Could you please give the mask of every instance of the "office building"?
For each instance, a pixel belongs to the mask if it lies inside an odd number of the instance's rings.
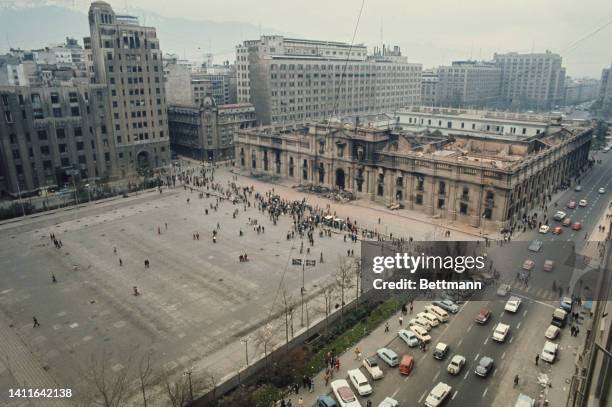
[[[538,53],[520,54],[515,52],[494,55],[494,61],[502,70],[502,80],[501,92],[502,102],[515,110],[523,110],[532,109],[547,110],[563,103],[564,95],[565,70],[562,66],[562,57],[549,51]]]
[[[84,84],[36,87],[26,86],[0,86],[0,196],[10,196],[14,197],[32,195],[46,188],[62,188],[68,184],[106,180],[117,176],[115,146],[111,128],[112,123],[108,114],[109,98],[107,86],[102,85]]]
[[[200,160],[212,161],[222,161],[234,158],[233,137],[237,130],[255,127],[256,123],[254,107],[250,104],[235,104],[217,105],[213,97],[209,93],[200,104],[169,104],[168,115],[171,147],[173,151],[179,154]]]
[[[437,68],[437,78],[436,105],[452,107],[492,107],[498,104],[500,99],[501,85],[501,76],[502,72],[501,68],[490,62],[476,61],[454,61],[451,66],[441,66]]]
[[[397,46],[391,50],[388,46],[368,57],[366,46],[361,44],[353,45],[338,42],[291,39],[280,36],[263,36],[257,40],[245,41],[237,47],[236,66],[238,103],[253,103],[259,121],[264,124],[275,124],[312,121],[338,117],[360,115],[389,111],[404,106],[420,103],[421,85],[421,64],[408,63]]]
[[[588,78],[574,78],[567,76],[565,82],[564,105],[574,105],[589,101],[594,101],[597,97],[600,83],[599,80]]]
[[[108,86],[111,108],[112,132],[114,136],[117,153],[117,161],[123,176],[141,169],[163,166],[170,162],[170,155],[167,116],[167,105],[163,80],[162,56],[155,28],[142,26],[136,17],[116,14],[108,3],[101,1],[91,3],[89,13],[90,37],[86,42],[91,49],[94,83]]]
[[[438,79],[438,73],[436,69],[430,69],[422,72],[421,102],[421,106],[438,106],[437,96]]]

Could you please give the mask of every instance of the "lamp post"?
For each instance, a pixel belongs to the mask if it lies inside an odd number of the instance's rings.
[[[246,364],[247,368],[249,366],[248,349],[248,342],[250,338],[248,336],[244,338],[240,341],[245,345],[245,356]]]
[[[190,394],[190,400],[192,403],[194,399],[193,395],[193,391],[192,380],[191,376],[193,372],[192,369],[191,369],[184,372],[184,375],[188,377],[189,390]]]

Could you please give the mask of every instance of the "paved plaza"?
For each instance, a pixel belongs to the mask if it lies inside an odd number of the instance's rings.
[[[155,366],[177,375],[191,369],[213,375],[218,379],[232,374],[245,365],[244,344],[239,341],[258,330],[271,319],[276,336],[272,344],[282,343],[284,332],[278,317],[282,311],[282,292],[299,305],[302,282],[302,269],[291,264],[291,258],[309,258],[317,261],[316,267],[306,268],[304,278],[309,307],[307,324],[323,317],[324,307],[317,291],[333,282],[339,261],[347,261],[347,249],[359,254],[359,244],[345,241],[342,232],[322,237],[315,231],[314,246],[310,247],[306,239],[300,255],[301,238],[287,239],[293,223],[290,216],[281,216],[276,225],[254,206],[248,207],[222,199],[216,211],[217,195],[199,197],[199,192],[178,186],[160,193],[151,191],[134,196],[85,205],[76,210],[63,210],[1,225],[0,240],[0,309],[2,329],[27,357],[0,347],[0,387],[6,388],[38,381],[20,370],[20,360],[31,363],[39,373],[60,386],[69,385],[77,389],[92,362],[92,355],[103,356],[109,368],[118,373],[148,352],[154,355]],[[272,188],[284,199],[306,199],[311,205],[331,210],[341,217],[349,217],[382,233],[419,239],[431,237],[434,226],[379,208],[368,208],[366,203],[339,204],[313,195],[305,195],[285,186],[267,184],[223,170],[217,170],[216,181],[223,185],[235,177],[238,184],[255,186],[255,192],[264,193]],[[263,349],[254,339],[248,345],[252,360],[263,353]],[[296,335],[301,328],[300,305],[293,315]],[[452,238],[475,238],[455,230]],[[50,233],[61,242],[62,248],[55,248]],[[247,253],[249,262],[239,262],[239,255]],[[256,233],[253,218],[264,230]],[[219,223],[216,244],[211,236]],[[34,315],[41,326],[33,328]],[[138,286],[139,296],[133,294],[133,286]]]

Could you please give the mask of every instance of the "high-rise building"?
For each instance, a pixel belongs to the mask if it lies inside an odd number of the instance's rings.
[[[235,73],[234,67],[228,64],[219,66],[205,67],[195,70],[186,64],[172,63],[166,63],[164,69],[166,93],[168,104],[201,104],[206,96],[210,94],[214,98],[216,105],[235,104],[236,98]]]
[[[451,66],[440,66],[437,70],[438,75],[436,97],[437,104],[441,106],[460,107],[478,107],[493,106],[499,103],[501,87],[501,76],[502,72],[501,68],[490,62],[474,61],[454,61]]]
[[[361,115],[393,110],[400,107],[420,103],[422,65],[407,62],[407,58],[402,56],[398,46],[392,49],[385,47],[369,56],[365,44],[352,45],[338,42],[291,39],[280,36],[263,36],[259,39],[246,41],[237,47],[237,91],[239,103],[252,103],[255,107],[257,118],[262,124],[301,122],[337,117]]]
[[[603,68],[598,93],[597,101],[604,116],[608,117],[612,115],[612,62],[609,68]]]
[[[117,152],[117,160],[123,175],[142,169],[162,166],[169,163],[170,157],[166,99],[163,79],[162,56],[155,28],[142,26],[136,17],[116,14],[108,3],[101,1],[91,3],[89,11],[90,38],[86,43],[90,44],[92,57],[93,81],[98,84],[104,84],[108,87],[111,106],[112,131],[114,135]]]
[[[501,91],[502,101],[507,105],[516,109],[549,109],[563,102],[564,94],[565,68],[562,67],[562,57],[549,51],[543,53],[537,53],[521,54],[514,52],[503,54],[494,54],[494,61],[502,70],[502,82]]]
[[[114,178],[117,174],[115,149],[108,109],[108,88],[103,85],[73,83],[60,86],[0,86],[0,196],[10,195],[14,197],[34,194],[44,188],[62,188],[67,184],[71,185],[75,182]]]
[[[426,106],[437,106],[437,97],[438,75],[437,70],[432,69],[422,71],[421,105]]]
[[[597,97],[600,83],[598,79],[584,78],[575,78],[567,76],[565,82],[564,105],[573,105],[589,101],[594,101]]]

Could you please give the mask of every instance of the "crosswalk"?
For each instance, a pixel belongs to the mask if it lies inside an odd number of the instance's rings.
[[[536,299],[543,300],[550,300],[550,301],[559,299],[559,293],[557,292],[539,287],[534,287],[530,286],[526,287],[522,281],[515,281],[511,283],[512,291],[528,294]]]

